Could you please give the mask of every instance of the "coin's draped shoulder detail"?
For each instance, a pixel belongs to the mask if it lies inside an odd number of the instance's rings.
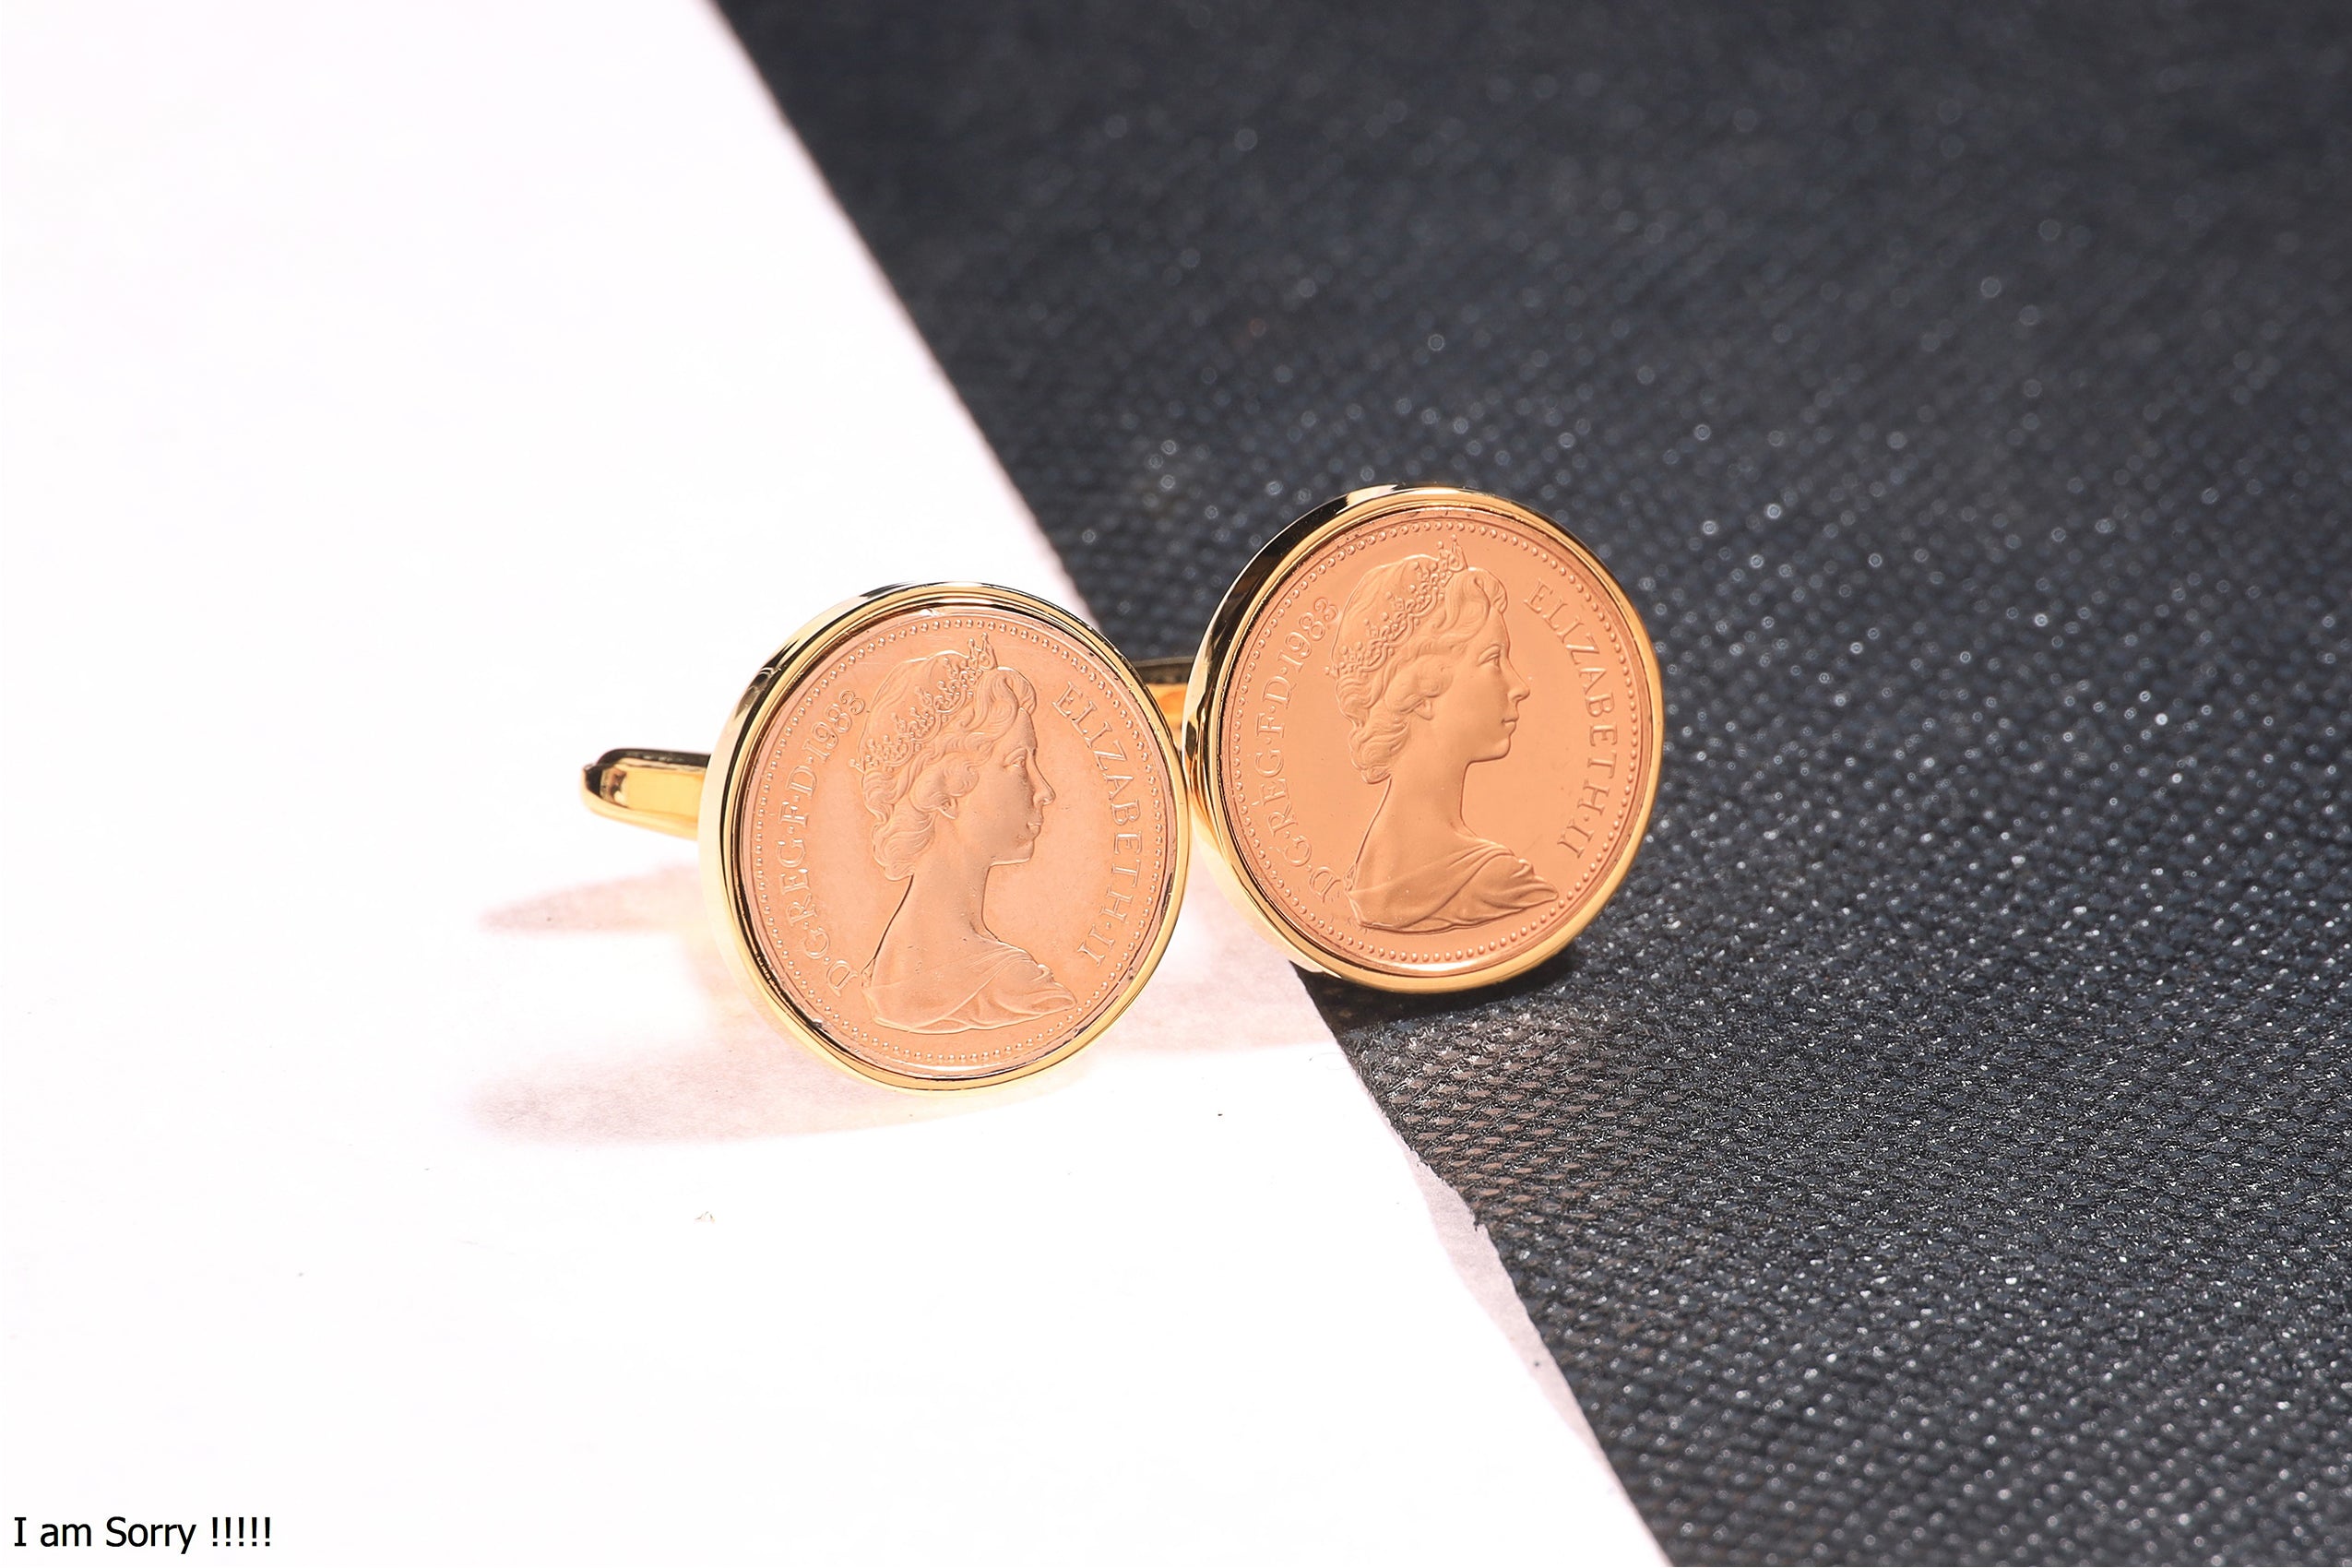
[[[1157,957],[1170,895],[1182,802],[1165,761],[1156,716],[1098,653],[1050,625],[1013,612],[911,608],[863,626],[811,665],[775,707],[749,749],[733,852],[735,875],[763,979],[836,1050],[884,1073],[926,1081],[1004,1077],[1078,1041]]]
[[[1218,721],[1217,789],[1240,871],[1296,940],[1374,977],[1475,976],[1563,943],[1588,921],[1621,877],[1645,826],[1658,771],[1655,660],[1632,610],[1595,561],[1540,518],[1461,493],[1454,500],[1409,502],[1331,533],[1285,563],[1235,636]]]

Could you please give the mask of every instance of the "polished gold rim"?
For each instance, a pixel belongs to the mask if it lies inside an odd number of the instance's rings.
[[[1216,854],[1211,870],[1222,890],[1301,967],[1387,991],[1431,993],[1480,988],[1525,972],[1554,957],[1598,916],[1627,875],[1645,835],[1662,767],[1664,713],[1661,673],[1647,632],[1633,602],[1594,552],[1553,520],[1513,502],[1491,494],[1445,486],[1384,486],[1352,492],[1306,514],[1258,552],[1222,600],[1191,665],[1182,710],[1182,756],[1193,808]],[[1396,513],[1439,505],[1489,513],[1545,533],[1590,571],[1632,627],[1646,684],[1652,735],[1657,738],[1631,832],[1583,910],[1537,944],[1491,965],[1443,974],[1403,974],[1366,966],[1323,945],[1292,921],[1277,897],[1259,884],[1240,849],[1223,784],[1220,748],[1237,647],[1295,569],[1334,538]],[[1157,661],[1148,672],[1162,676],[1165,661]]]
[[[1175,841],[1166,861],[1158,926],[1133,976],[1080,1033],[1044,1057],[994,1073],[945,1080],[910,1075],[865,1061],[837,1044],[769,967],[755,940],[751,908],[728,849],[736,839],[754,753],[770,720],[809,674],[832,653],[879,623],[910,610],[989,610],[1026,616],[1044,624],[1099,659],[1153,719],[1152,731],[1171,785],[1182,780],[1181,758],[1160,709],[1127,661],[1094,630],[1057,605],[1015,590],[979,583],[887,588],[837,605],[805,625],[757,672],[719,736],[702,780],[697,832],[706,903],[731,968],[774,1023],[828,1061],[861,1078],[914,1091],[958,1090],[1012,1082],[1064,1062],[1101,1034],[1133,1003],[1164,955],[1179,912],[1190,855],[1190,814],[1182,808],[1171,814]]]

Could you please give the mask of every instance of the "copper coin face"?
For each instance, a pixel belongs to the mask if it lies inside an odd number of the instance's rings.
[[[1249,600],[1229,622],[1194,719],[1202,742],[1195,766],[1212,827],[1249,900],[1297,955],[1327,970],[1392,989],[1452,990],[1516,974],[1555,953],[1591,920],[1625,874],[1645,827],[1657,782],[1662,710],[1656,658],[1630,602],[1594,556],[1553,523],[1509,502],[1464,491],[1424,489],[1362,495],[1301,521],[1242,580]]]
[[[1171,744],[1147,695],[1093,634],[1064,613],[1004,590],[898,590],[875,597],[789,665],[765,701],[737,771],[726,851],[734,913],[768,995],[804,1036],[856,1071],[908,1087],[948,1087],[1017,1077],[1070,1053],[1095,1035],[1137,991],[1164,946],[1181,888],[1184,819]]]

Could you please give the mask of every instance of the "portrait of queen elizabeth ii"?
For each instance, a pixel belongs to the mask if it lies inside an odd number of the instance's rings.
[[[1468,768],[1507,755],[1530,684],[1513,661],[1505,616],[1509,595],[1501,578],[1467,564],[1450,539],[1433,554],[1417,553],[1368,569],[1350,592],[1338,616],[1333,667],[1337,704],[1349,724],[1349,757],[1364,781],[1383,790],[1347,883],[1357,921],[1368,928],[1398,932],[1427,932],[1474,925],[1539,907],[1558,897],[1557,890],[1510,848],[1475,833],[1464,817]]]
[[[1029,861],[1055,792],[1039,765],[1035,687],[1022,673],[998,666],[989,641],[976,638],[965,652],[944,652],[907,661],[885,675],[871,698],[858,758],[863,802],[875,823],[871,849],[885,878],[908,885],[861,980],[873,1017],[884,1026],[914,1032],[946,1033],[1001,1026],[1071,1008],[1075,996],[1026,950],[996,935],[988,923],[987,895],[994,867]]]

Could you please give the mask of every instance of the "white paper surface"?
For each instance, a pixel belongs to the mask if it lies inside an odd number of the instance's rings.
[[[826,604],[888,580],[978,576],[1075,601],[1019,502],[715,16],[680,0],[625,6],[87,5],[11,5],[0,55],[0,469],[6,741],[0,1065],[0,1526],[271,1517],[270,1562],[1657,1561],[1481,1236],[1387,1131],[1288,970],[1199,876],[1173,947],[1144,1001],[1071,1066],[1006,1090],[919,1099],[851,1081],[773,1034],[733,991],[702,921],[689,847],[592,819],[573,799],[576,766],[612,743],[703,748],[758,660]]]

